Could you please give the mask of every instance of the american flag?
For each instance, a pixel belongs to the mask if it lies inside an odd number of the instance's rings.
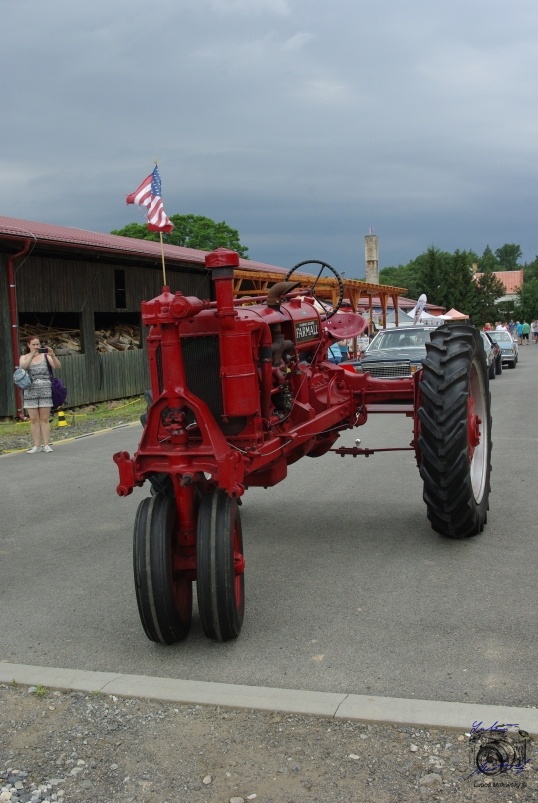
[[[164,211],[161,195],[161,180],[157,164],[152,173],[146,177],[137,190],[127,196],[126,201],[127,204],[133,204],[147,207],[147,226],[150,231],[171,232],[174,226]]]

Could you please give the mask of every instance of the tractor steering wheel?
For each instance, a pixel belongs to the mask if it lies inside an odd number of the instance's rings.
[[[288,281],[294,272],[298,269],[306,265],[316,265],[320,266],[318,273],[313,284],[310,288],[313,297],[323,309],[325,314],[325,318],[328,319],[335,315],[342,303],[344,295],[344,283],[339,273],[329,264],[320,260],[306,260],[297,264],[286,274],[285,281]],[[338,282],[339,296],[337,302],[332,309],[320,298],[317,297],[315,291],[318,280],[322,277],[323,269],[328,269],[336,278]]]

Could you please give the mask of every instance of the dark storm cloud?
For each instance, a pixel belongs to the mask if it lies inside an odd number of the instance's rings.
[[[352,275],[363,275],[365,235],[372,226],[379,237],[381,265],[405,263],[433,244],[449,250],[520,243],[527,261],[538,253],[534,232],[537,196],[538,103],[536,87],[538,10],[531,1],[469,0],[443,4],[422,0],[382,0],[376,4],[341,0],[167,0],[149,5],[138,0],[100,0],[80,5],[68,0],[4,0],[0,47],[2,76],[2,214],[107,232],[141,217],[123,202],[159,159],[166,212],[204,214],[237,228],[253,259],[286,266],[305,258],[324,258]]]

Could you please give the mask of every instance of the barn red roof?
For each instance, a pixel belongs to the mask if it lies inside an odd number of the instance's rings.
[[[92,250],[102,250],[161,259],[161,247],[159,242],[138,239],[37,222],[15,218],[0,216],[0,238],[27,239],[76,247],[85,247]],[[164,244],[164,254],[167,261],[187,262],[204,265],[206,252],[194,249]],[[253,261],[240,259],[240,269],[256,271],[268,270],[285,274],[287,269]]]

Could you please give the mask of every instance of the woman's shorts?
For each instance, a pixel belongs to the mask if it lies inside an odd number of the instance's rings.
[[[42,385],[33,384],[24,391],[24,408],[28,409],[45,408],[52,408],[52,393],[50,384]]]

